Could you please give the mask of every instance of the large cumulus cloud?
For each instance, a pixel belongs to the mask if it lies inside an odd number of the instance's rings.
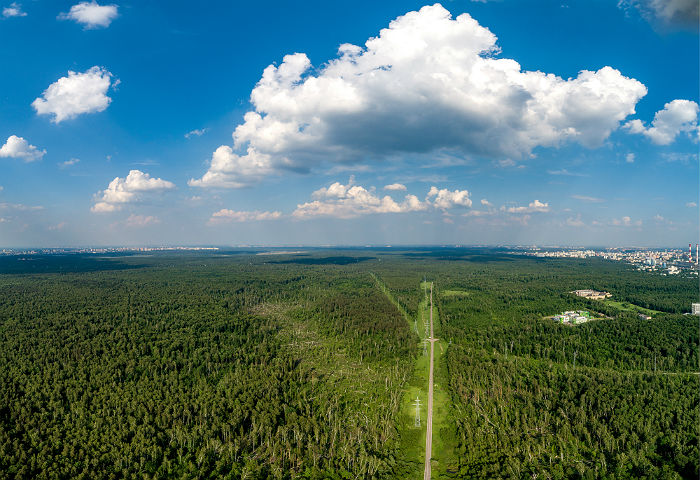
[[[538,71],[523,71],[516,60],[498,57],[497,37],[466,13],[455,18],[438,3],[399,17],[362,47],[348,44],[340,45],[338,57],[315,70],[304,53],[287,54],[279,66],[269,65],[251,94],[252,111],[248,112],[233,134],[234,145],[227,162],[213,161],[209,170],[201,179],[190,181],[195,186],[241,186],[279,169],[309,169],[323,162],[351,162],[408,153],[427,153],[446,149],[486,157],[526,157],[537,146],[554,147],[566,142],[576,142],[588,147],[600,146],[628,115],[635,113],[635,104],[647,93],[646,86],[608,66],[595,71],[582,70],[577,77],[568,79]]]

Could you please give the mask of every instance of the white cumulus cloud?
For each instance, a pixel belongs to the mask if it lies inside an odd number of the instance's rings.
[[[438,3],[401,16],[362,46],[342,44],[338,56],[319,67],[313,67],[304,52],[285,56],[281,64],[268,66],[251,94],[252,111],[248,112],[233,133],[235,162],[244,170],[257,170],[258,177],[288,169],[308,170],[324,162],[348,162],[411,153],[419,154],[447,150],[489,157],[528,158],[535,146],[555,147],[565,142],[577,142],[588,147],[598,147],[626,117],[634,113],[636,104],[648,91],[644,85],[608,66],[595,71],[583,70],[573,79],[537,71],[524,71],[514,59],[500,58],[496,36],[466,13],[455,18]],[[199,182],[200,186],[241,186],[254,177],[230,169],[223,182],[213,181],[223,175],[213,165]],[[255,168],[261,157],[266,158],[264,168]]]
[[[100,5],[95,1],[90,2],[81,2],[71,7],[69,12],[60,14],[58,18],[62,20],[72,20],[83,25],[85,29],[107,28],[118,15],[118,5]]]
[[[210,225],[215,225],[232,222],[244,222],[255,221],[274,220],[282,217],[282,213],[278,211],[236,211],[228,209],[222,209],[212,214],[212,216],[207,223]]]
[[[471,207],[472,203],[467,190],[459,190],[451,191],[447,189],[439,189],[433,185],[428,193],[426,200],[435,197],[432,203],[436,208],[447,209],[457,206]]]
[[[408,188],[404,185],[399,183],[393,183],[395,184],[391,184],[384,186],[384,190],[393,191],[406,191],[407,189]]]
[[[111,181],[106,189],[98,193],[96,202],[90,210],[94,212],[109,212],[120,210],[122,205],[138,201],[141,193],[167,190],[175,188],[174,183],[158,178],[153,178],[147,173],[142,172],[139,170],[131,170],[125,178],[117,177]]]
[[[17,17],[22,17],[27,15],[22,9],[20,4],[16,2],[12,2],[8,7],[3,8],[2,14],[4,18]]]
[[[654,144],[661,145],[668,145],[672,143],[680,133],[685,132],[689,133],[694,132],[697,137],[698,127],[697,120],[699,107],[696,102],[687,100],[678,99],[665,104],[664,108],[655,114],[651,127],[647,127],[638,119],[631,120],[624,125],[631,133],[642,134],[649,138]]]
[[[60,78],[46,89],[41,97],[35,99],[32,104],[38,115],[54,115],[53,122],[58,123],[64,120],[73,118],[81,114],[99,112],[104,111],[109,105],[112,99],[106,95],[111,83],[112,74],[102,67],[95,66],[82,73],[69,71],[68,76]]]
[[[508,213],[520,214],[524,213],[543,212],[549,212],[549,203],[544,203],[536,199],[534,201],[529,203],[528,206],[514,206],[508,207],[502,205],[501,210]]]
[[[0,158],[16,158],[24,160],[26,162],[30,162],[41,159],[46,154],[46,150],[40,150],[35,146],[30,144],[23,138],[15,135],[11,135],[0,149]]]

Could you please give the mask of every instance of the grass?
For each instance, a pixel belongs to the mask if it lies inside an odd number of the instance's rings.
[[[429,357],[425,356],[421,354],[417,359],[413,373],[405,388],[399,413],[399,431],[401,458],[405,459],[402,473],[404,478],[418,480],[423,478],[425,451],[425,442],[427,411],[427,391],[429,363]],[[420,411],[421,427],[414,427],[415,408],[414,403],[417,396],[421,399]]]
[[[433,426],[432,467],[432,478],[439,479],[453,478],[457,471],[458,459],[456,455],[457,440],[451,400],[448,390],[448,374],[446,365],[442,358],[449,347],[448,342],[440,337],[441,333],[438,310],[434,309],[433,314],[434,336],[439,339],[435,344],[434,351]],[[426,302],[427,313],[429,316],[429,306]]]
[[[622,311],[642,313],[651,316],[660,312],[635,305],[628,302],[622,302],[611,300],[603,300],[606,305],[612,306]]]

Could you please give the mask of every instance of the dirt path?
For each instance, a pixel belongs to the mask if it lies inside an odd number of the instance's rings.
[[[427,414],[426,441],[425,460],[424,480],[431,480],[431,463],[432,441],[432,429],[433,407],[433,377],[434,343],[436,340],[433,334],[433,285],[431,282],[430,303],[430,335],[429,339],[430,345],[430,356],[429,379]]]

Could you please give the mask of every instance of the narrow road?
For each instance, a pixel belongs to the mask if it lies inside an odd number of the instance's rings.
[[[430,356],[429,379],[427,416],[426,437],[425,462],[424,480],[431,480],[432,427],[433,399],[433,370],[434,348],[434,343],[436,340],[433,334],[433,285],[431,282],[430,301],[430,335],[429,339],[430,345]]]

